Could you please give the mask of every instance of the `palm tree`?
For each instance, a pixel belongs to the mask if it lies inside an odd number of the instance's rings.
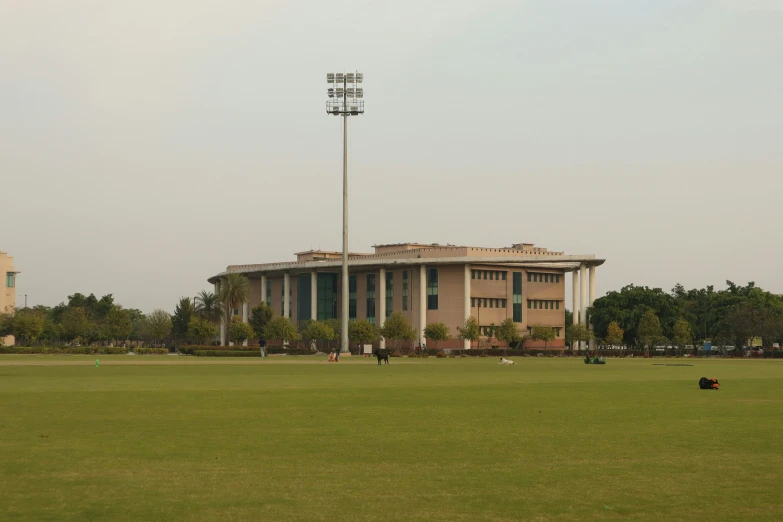
[[[205,291],[201,291],[196,298],[197,303],[195,308],[196,314],[202,318],[215,324],[220,323],[221,313],[220,303],[217,296],[214,293]]]
[[[222,303],[224,315],[223,319],[227,331],[227,326],[230,322],[233,310],[248,301],[250,286],[249,279],[244,275],[237,273],[228,273],[221,281],[218,299]]]

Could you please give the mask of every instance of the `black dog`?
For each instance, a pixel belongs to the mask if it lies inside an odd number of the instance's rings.
[[[385,350],[379,350],[374,353],[374,354],[377,358],[378,362],[378,365],[381,365],[381,361],[385,361],[385,362],[388,366],[389,362],[389,355],[387,351]]]

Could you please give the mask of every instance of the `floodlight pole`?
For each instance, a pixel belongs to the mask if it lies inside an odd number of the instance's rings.
[[[335,98],[335,101],[326,101],[327,113],[337,116],[342,114],[343,118],[343,228],[342,272],[341,331],[340,353],[349,354],[349,294],[350,290],[348,264],[348,116],[363,114],[363,89],[356,86],[363,82],[363,75],[357,72],[356,74],[335,73],[327,73],[327,82],[335,86],[327,90],[329,98]],[[344,87],[338,88],[340,78]],[[352,87],[349,94],[348,85],[350,81]],[[352,98],[352,104],[350,108],[348,97]]]
[[[343,226],[342,281],[341,322],[341,344],[340,353],[349,353],[349,338],[348,334],[349,314],[349,284],[348,261],[348,144],[348,133],[347,128],[348,124],[347,97],[347,74],[344,78],[343,116],[344,120],[343,168]]]

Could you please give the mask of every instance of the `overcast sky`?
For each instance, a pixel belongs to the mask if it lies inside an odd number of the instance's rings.
[[[362,251],[377,243],[416,241],[498,247],[524,241],[571,254],[594,254],[608,261],[597,272],[597,296],[630,283],[671,288],[677,281],[688,287],[750,281],[783,294],[783,0],[431,1],[137,0],[133,2],[70,0],[0,0],[0,249],[16,257],[19,301],[53,306],[74,292],[110,294],[127,307],[172,309],[176,300],[209,287],[206,279],[229,265],[290,260],[294,252],[311,248],[341,249],[341,120],[325,114],[325,72],[359,70],[365,74],[366,115],[350,119],[350,250]]]

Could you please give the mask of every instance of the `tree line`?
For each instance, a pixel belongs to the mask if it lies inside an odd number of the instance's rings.
[[[574,328],[567,319],[567,341],[575,340],[575,333],[607,345],[623,345],[649,351],[654,346],[671,345],[681,348],[688,345],[700,345],[709,340],[714,346],[731,346],[740,349],[758,340],[765,347],[771,347],[776,343],[783,343],[783,298],[763,290],[751,282],[744,287],[727,280],[725,289],[717,290],[712,286],[701,289],[686,289],[679,283],[668,293],[659,288],[629,285],[596,300],[588,312],[589,331],[578,325]]]

